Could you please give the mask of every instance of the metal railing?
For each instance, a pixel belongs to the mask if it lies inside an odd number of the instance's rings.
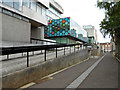
[[[57,50],[55,50],[56,52],[56,58],[59,56],[57,54],[58,48],[64,47],[64,56],[65,54],[65,50],[66,52],[65,47],[70,47],[70,54],[71,52],[71,47],[73,47],[74,45],[74,53],[75,51],[75,46],[81,45],[82,44],[60,44],[56,43],[55,45],[44,45],[30,46],[25,46],[11,47],[4,47],[0,48],[0,55],[7,55],[8,58],[10,56],[8,55],[14,54],[26,52],[27,53],[26,58],[27,56],[27,67],[29,67],[29,52],[43,50],[45,50],[44,55],[44,61],[48,60],[47,59],[47,56],[46,51],[53,48]]]

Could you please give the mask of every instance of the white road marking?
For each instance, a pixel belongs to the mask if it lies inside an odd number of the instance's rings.
[[[100,62],[101,60],[102,62],[102,60],[106,55],[106,54],[102,57],[89,68],[76,79],[69,85],[67,86],[65,90],[67,90],[69,88],[74,88],[74,89],[78,87],[85,79],[93,70]]]

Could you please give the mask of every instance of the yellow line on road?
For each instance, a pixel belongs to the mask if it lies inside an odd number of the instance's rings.
[[[79,64],[88,60],[90,59],[88,57],[87,59],[80,62],[76,64],[72,65],[68,67],[58,71],[47,76],[48,77],[49,76],[50,77],[61,72],[65,70],[73,67]]]
[[[27,88],[37,83],[32,82],[30,83],[25,85],[19,88],[22,89]]]

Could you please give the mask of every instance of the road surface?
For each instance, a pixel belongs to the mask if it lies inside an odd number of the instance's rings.
[[[64,70],[56,74],[50,75],[46,78],[42,80],[37,80],[31,83],[34,83],[34,85],[32,85],[26,89],[25,90],[29,89],[30,88],[78,88],[76,89],[81,88],[118,88],[120,84],[118,84],[120,78],[118,78],[120,75],[118,75],[118,72],[120,69],[118,69],[118,67],[120,63],[113,57],[111,53],[106,53],[105,55],[98,59],[90,59],[78,64],[74,66]]]

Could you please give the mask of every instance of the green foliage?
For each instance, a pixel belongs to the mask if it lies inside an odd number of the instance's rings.
[[[101,32],[104,36],[105,37],[109,32],[110,34],[114,39],[114,37],[118,39],[116,39],[118,43],[119,41],[120,43],[120,2],[97,2],[97,7],[101,8],[99,9],[104,9],[105,11],[105,17],[101,23],[100,24],[101,29],[100,30]]]

